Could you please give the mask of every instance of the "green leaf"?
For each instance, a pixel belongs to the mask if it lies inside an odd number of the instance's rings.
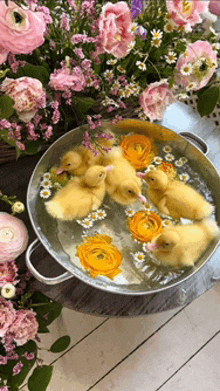
[[[54,367],[50,366],[44,365],[45,366],[35,368],[33,372],[33,373],[28,380],[28,387],[29,391],[46,391],[48,385],[51,379],[53,368]]]
[[[25,63],[27,64],[23,67],[19,67],[16,74],[17,77],[21,77],[25,76],[35,78],[41,81],[44,86],[45,86],[48,84],[49,80],[49,71],[43,66],[37,65],[33,65],[29,63]]]
[[[39,140],[33,141],[31,140],[27,140],[26,143],[25,154],[31,155],[35,155],[37,153],[41,150],[41,146],[42,142]]]
[[[7,119],[12,116],[14,112],[14,107],[13,109],[14,102],[9,96],[5,95],[0,97],[0,116],[1,118],[5,118]]]
[[[205,91],[204,92],[204,93],[200,95],[198,101],[197,105],[197,109],[199,113],[202,117],[205,116],[210,115],[214,109],[219,99],[220,95],[220,91],[219,87],[211,87]]]
[[[69,346],[70,342],[70,337],[68,336],[63,336],[55,341],[52,345],[50,349],[50,351],[54,353],[58,353],[64,351]]]
[[[11,139],[8,135],[8,131],[6,130],[2,130],[0,133],[0,139],[1,139],[8,144],[15,147],[16,145],[16,141]]]
[[[95,100],[89,97],[84,97],[86,98],[80,97],[74,97],[73,104],[76,108],[79,113],[86,113],[90,108],[94,106],[95,102]]]

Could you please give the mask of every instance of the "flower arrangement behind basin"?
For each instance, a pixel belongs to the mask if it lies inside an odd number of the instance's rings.
[[[210,1],[158,0],[148,0],[116,1],[110,2],[91,0],[50,0],[46,2],[42,0],[26,0],[8,1],[0,1],[0,74],[1,80],[0,103],[0,139],[16,148],[18,157],[21,153],[33,154],[40,150],[41,145],[54,140],[60,133],[71,129],[77,125],[88,123],[89,127],[84,136],[84,145],[92,150],[91,142],[100,132],[102,119],[110,119],[114,122],[127,117],[137,117],[147,121],[161,120],[168,105],[179,99],[186,99],[188,91],[194,91],[198,96],[198,112],[203,116],[211,113],[219,101],[220,91],[217,73],[220,49],[219,34],[212,27],[208,28],[204,15],[209,6]]]

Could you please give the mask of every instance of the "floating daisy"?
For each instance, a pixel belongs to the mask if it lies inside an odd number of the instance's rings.
[[[165,227],[172,225],[172,221],[168,219],[164,219],[162,222],[162,226]]]
[[[61,189],[62,187],[60,183],[56,182],[55,181],[54,186],[56,189]]]
[[[46,199],[50,197],[51,193],[50,189],[48,188],[43,188],[40,192],[40,197]]]
[[[40,185],[45,188],[51,188],[52,186],[52,182],[48,179],[43,179],[43,180]]]
[[[130,208],[125,210],[125,214],[129,217],[131,217],[135,214],[135,210],[134,210]]]
[[[146,70],[146,64],[140,61],[137,61],[136,64],[139,69],[143,71]]]
[[[98,215],[96,211],[93,211],[95,212],[91,212],[89,215],[89,217],[92,221],[96,221],[98,219]]]
[[[161,164],[163,160],[161,157],[157,156],[153,159],[153,162],[156,164]]]
[[[167,153],[169,153],[173,150],[172,149],[169,145],[167,145],[163,147],[163,151]]]
[[[165,59],[168,64],[171,64],[176,62],[177,58],[177,56],[175,52],[171,51],[170,52],[169,50],[168,55],[165,55]]]
[[[88,229],[92,227],[93,226],[93,222],[90,218],[86,218],[82,220],[81,220],[80,224],[85,228]]]
[[[185,164],[189,161],[188,160],[186,157],[180,157],[179,160],[180,161],[184,164]]]
[[[134,254],[133,255],[134,259],[138,262],[144,262],[145,260],[145,254],[142,252],[138,252]]]
[[[180,160],[176,160],[174,163],[176,167],[181,167],[185,164]]]
[[[151,204],[147,203],[148,204],[144,204],[144,209],[147,210],[151,210],[152,208]]]
[[[173,155],[169,153],[165,155],[165,160],[169,162],[174,161],[172,160],[176,160],[175,159],[174,155]]]
[[[51,174],[48,172],[47,172],[43,174],[43,179],[45,179],[49,180],[51,178]]]
[[[96,211],[97,215],[97,219],[100,220],[104,219],[107,215],[105,211],[106,210],[100,209]]]
[[[190,75],[192,72],[192,65],[191,63],[187,63],[183,65],[180,69],[181,74],[185,76],[186,75]]]
[[[186,173],[182,173],[179,177],[181,181],[187,182],[190,178],[190,176]]]
[[[157,169],[156,166],[155,166],[152,164],[150,164],[144,172],[147,173],[150,171],[156,170]]]

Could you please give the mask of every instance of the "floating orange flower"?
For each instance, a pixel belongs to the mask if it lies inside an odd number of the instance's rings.
[[[112,279],[118,274],[122,272],[119,268],[122,262],[123,257],[121,252],[111,243],[112,241],[111,237],[104,235],[98,234],[92,237],[86,237],[86,241],[79,246],[77,246],[77,250],[76,254],[79,258],[84,268],[89,271],[90,275],[95,279],[98,275],[102,275],[111,279]]]
[[[121,146],[123,150],[123,154],[126,159],[130,162],[135,169],[141,169],[148,166],[152,160],[154,156],[155,155],[153,150],[155,147],[152,150],[152,144],[150,138],[146,137],[145,135],[139,134],[136,133],[126,137],[122,140]]]
[[[161,163],[158,167],[158,169],[162,170],[164,172],[168,175],[169,179],[174,179],[176,177],[177,173],[173,165],[174,164],[169,163],[164,161],[164,162]]]
[[[129,231],[131,232],[133,238],[138,240],[142,242],[146,242],[150,241],[156,236],[161,233],[162,229],[162,221],[160,217],[156,214],[152,212],[150,213],[147,211],[138,211],[133,217],[128,219],[128,223],[127,223]]]

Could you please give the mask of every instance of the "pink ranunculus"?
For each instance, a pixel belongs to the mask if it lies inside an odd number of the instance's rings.
[[[21,309],[16,311],[16,316],[8,331],[8,334],[13,337],[13,339],[19,347],[20,346],[24,344],[28,341],[34,338],[37,333],[38,327],[39,326],[37,321],[35,317],[35,313],[33,312],[34,311]]]
[[[76,91],[81,91],[85,88],[86,84],[86,79],[82,70],[79,66],[78,66],[71,70],[71,69],[67,67],[62,67],[64,68],[55,71],[54,73],[50,75],[50,79],[49,86],[53,89],[60,91],[65,91],[69,90]]]
[[[0,212],[0,263],[8,262],[12,261],[17,258],[20,254],[24,252],[27,247],[28,241],[28,232],[26,227],[23,222],[19,219],[9,214],[4,212]]]
[[[43,89],[42,83],[37,79],[29,77],[20,77],[22,78],[14,79],[6,78],[3,82],[1,86],[1,90],[5,92],[8,96],[12,98],[15,102],[14,107],[20,119],[25,122],[29,122],[34,116],[38,110],[38,109],[46,107],[46,95]]]
[[[6,300],[2,297],[0,297],[0,337],[3,337],[6,333],[14,321],[15,320],[16,312],[11,302]]]
[[[187,88],[190,84],[192,85],[190,89],[194,90],[198,90],[205,86],[208,82],[214,73],[216,69],[217,65],[217,54],[213,51],[212,46],[208,41],[201,41],[199,40],[188,46],[185,53],[180,55],[176,65],[177,70],[176,81],[179,84]],[[184,67],[189,65],[191,70],[188,75],[184,71]]]
[[[7,59],[8,55],[8,51],[1,46],[0,47],[0,65],[4,63]]]
[[[101,14],[98,21],[100,47],[97,48],[98,54],[105,52],[113,54],[115,57],[120,58],[124,57],[128,54],[129,50],[129,46],[136,36],[130,31],[132,22],[131,17],[131,12],[126,2],[120,1],[114,4],[110,2],[107,3],[103,6]]]
[[[17,273],[18,269],[14,261],[10,261],[12,262],[6,262],[2,264],[0,264],[0,287],[7,283],[13,283],[14,285],[18,283],[17,277],[18,275]]]
[[[208,7],[209,1],[205,0],[192,0],[188,1],[182,0],[166,0],[167,9],[169,14],[170,14],[172,20],[176,25],[181,27],[182,26],[184,27],[186,32],[192,31],[191,30],[191,26],[196,25],[194,24],[199,23],[202,21],[200,17],[200,15],[208,10]]]
[[[5,2],[1,0],[0,5],[0,45],[6,50],[14,54],[29,54],[35,49],[40,46],[44,43],[44,34],[46,30],[46,25],[43,14],[40,12],[34,12],[30,10],[21,8],[17,6],[14,2],[10,1],[8,6],[6,6]]]
[[[209,7],[209,9],[210,13],[211,13],[218,16],[220,15],[220,1],[218,0],[210,0]]]
[[[172,104],[176,100],[171,91],[166,81],[160,80],[162,81],[152,83],[146,88],[140,96],[140,104],[145,114],[149,117],[150,121],[156,120],[162,120],[165,111],[168,105]]]

